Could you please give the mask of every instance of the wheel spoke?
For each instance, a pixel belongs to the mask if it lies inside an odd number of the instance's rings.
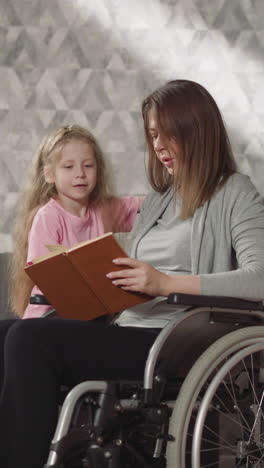
[[[219,442],[213,441],[204,437],[202,438],[202,442],[216,446],[215,447],[215,449],[203,449],[204,451],[209,450],[214,450],[223,449],[223,448],[228,450],[231,452],[236,453],[236,447],[235,447],[230,444],[223,438],[220,438],[221,439],[222,439],[222,444]],[[219,434],[213,431],[211,431],[212,435],[217,436],[219,440],[219,438]],[[210,431],[210,428],[206,428],[209,429]]]
[[[250,428],[239,407],[237,405],[236,408],[237,409],[239,414],[245,423],[245,425],[243,425],[241,421],[240,421],[229,415],[232,414],[218,394],[215,395],[216,399],[218,399],[221,404],[226,410],[226,412],[221,412],[221,411],[218,407],[214,405],[213,407],[215,411],[219,412],[220,414],[224,414],[224,417],[231,422],[237,425],[239,425],[239,427],[243,433],[242,429],[243,430],[246,431],[250,433]]]

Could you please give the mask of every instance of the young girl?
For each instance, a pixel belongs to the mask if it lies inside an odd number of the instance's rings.
[[[99,236],[108,231],[117,232],[125,232],[131,230],[136,214],[139,210],[141,200],[137,197],[130,197],[116,198],[111,195],[102,152],[94,137],[88,130],[76,125],[70,125],[55,130],[45,139],[40,147],[33,165],[27,186],[22,196],[20,209],[17,220],[15,235],[15,254],[12,259],[11,272],[11,304],[14,311],[18,316],[25,318],[40,317],[52,307],[41,305],[29,305],[29,298],[31,294],[42,294],[36,286],[32,288],[33,284],[24,271],[24,267],[27,262],[48,252],[47,245],[58,244],[69,247],[91,238]]]

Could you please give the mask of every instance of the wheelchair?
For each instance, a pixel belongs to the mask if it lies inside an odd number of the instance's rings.
[[[146,362],[143,382],[127,381],[114,382],[98,381],[83,382],[70,390],[61,406],[58,422],[45,468],[206,468],[264,468],[264,303],[224,297],[200,296],[180,294],[171,294],[167,301],[184,311],[162,329],[151,348]]]

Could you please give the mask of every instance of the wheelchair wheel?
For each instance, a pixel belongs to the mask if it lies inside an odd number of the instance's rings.
[[[177,467],[186,468],[191,468],[191,447],[194,423],[197,417],[197,411],[205,393],[212,380],[225,363],[238,351],[258,342],[264,338],[264,326],[254,326],[247,328],[241,329],[226,335],[214,343],[202,354],[188,374],[182,385],[170,419],[169,433],[174,437],[174,441],[167,444],[167,468],[173,468]],[[201,438],[201,448],[200,467],[210,466],[212,468],[230,468],[247,466],[251,465],[244,465],[237,461],[236,455],[241,437],[241,428],[239,441],[233,439],[233,429],[229,417],[232,404],[229,400],[230,392],[223,388],[223,394],[220,402],[229,402],[213,406],[208,412]],[[254,405],[255,391],[258,398],[263,389],[262,379],[263,375],[261,367],[259,371],[254,369],[252,375],[254,386],[251,382],[250,388],[243,387],[243,372],[240,377],[242,384],[239,379],[235,381],[235,390],[239,389],[243,410],[243,417],[246,417],[247,424],[251,424],[255,414],[250,410],[250,406]],[[219,434],[219,424],[226,431],[226,435]],[[234,382],[230,381],[231,389]],[[252,390],[256,383],[257,389]]]
[[[264,468],[264,416],[263,412],[264,386],[263,376],[260,375],[263,365],[264,337],[259,343],[246,347],[239,351],[223,365],[210,384],[201,403],[194,429],[192,452],[192,464],[193,468],[201,468],[201,443],[204,426],[208,414],[214,408],[220,411],[224,411],[224,417],[228,417],[232,428],[232,436],[227,441],[222,438],[221,445],[229,444],[228,449],[224,451],[230,455],[225,460],[225,466],[235,466],[253,468],[257,467]],[[223,389],[225,389],[228,398],[233,403],[229,407],[223,399]],[[234,450],[231,449],[233,443]]]

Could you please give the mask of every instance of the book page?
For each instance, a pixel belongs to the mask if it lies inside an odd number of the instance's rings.
[[[98,241],[103,238],[110,236],[112,236],[112,232],[109,232],[107,233],[92,239],[85,241],[82,242],[75,245],[69,249],[66,250],[69,252],[73,251],[79,248],[94,242]]]
[[[110,232],[107,233],[102,235],[98,237],[81,242],[75,245],[69,249],[66,247],[62,245],[50,244],[46,245],[46,246],[49,251],[49,253],[43,255],[36,258],[30,261],[34,264],[38,263],[54,256],[59,255],[62,253],[70,252],[82,247],[86,245],[97,241],[105,237],[111,236],[113,234]]]
[[[64,252],[68,250],[67,247],[66,247],[62,245],[53,244],[49,245],[46,245],[46,249],[47,248],[49,252],[54,252],[59,253]]]
[[[47,253],[49,254],[45,254],[36,258],[31,260],[32,263],[35,264],[43,261],[50,258],[61,254],[62,252],[62,251],[54,251],[52,252]],[[65,250],[63,250],[64,253]]]

